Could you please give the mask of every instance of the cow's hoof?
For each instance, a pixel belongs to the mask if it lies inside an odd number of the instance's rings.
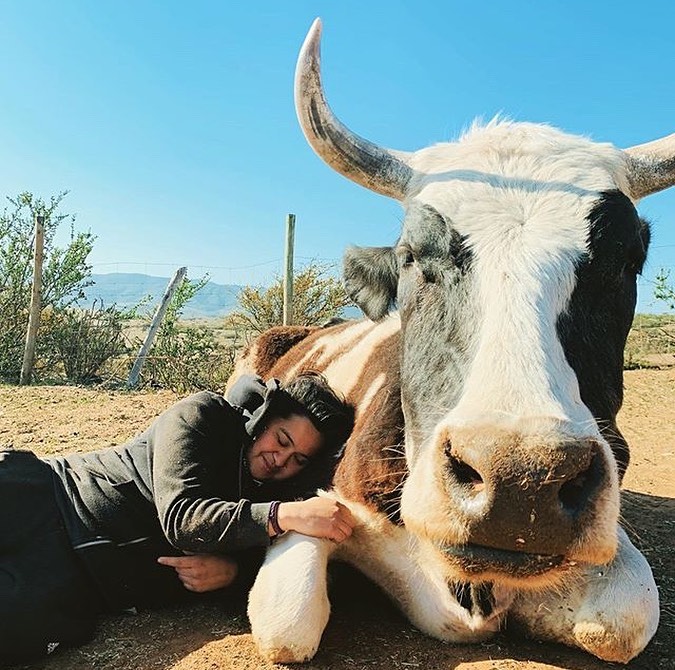
[[[305,648],[300,648],[293,646],[287,646],[263,648],[259,643],[258,648],[259,654],[266,660],[272,663],[301,663],[306,662],[312,659],[317,652],[317,646],[309,650]]]
[[[316,653],[330,613],[330,605],[325,591],[308,588],[282,588],[292,581],[276,580],[277,592],[275,593],[271,583],[265,583],[259,578],[249,596],[249,616],[253,637],[261,656],[274,663],[300,663],[310,660]],[[273,593],[277,597],[270,597]]]
[[[326,598],[326,603],[315,612],[316,616],[309,614],[305,617],[290,617],[286,619],[283,612],[279,612],[276,616],[250,616],[253,637],[260,655],[269,661],[275,663],[301,663],[312,659],[316,653],[328,618],[329,606]]]
[[[619,632],[596,622],[579,622],[574,627],[573,633],[578,645],[591,654],[605,661],[620,663],[627,663],[637,656],[644,648],[651,636],[644,634],[644,626],[637,626],[631,630],[625,629]]]

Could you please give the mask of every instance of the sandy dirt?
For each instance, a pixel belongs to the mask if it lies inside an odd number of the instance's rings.
[[[560,646],[523,640],[504,633],[485,645],[461,646],[440,643],[415,630],[375,588],[347,569],[336,569],[331,574],[332,615],[316,659],[302,667],[313,670],[598,670],[621,666],[601,662],[584,653]],[[638,670],[672,670],[675,666],[675,404],[675,368],[660,370],[637,370],[626,372],[626,400],[618,421],[632,448],[632,461],[624,483],[623,514],[628,530],[653,567],[661,596],[662,618],[658,633],[645,652],[627,667]],[[77,649],[58,650],[43,662],[23,667],[27,670],[266,670],[292,667],[264,663],[256,654],[245,612],[245,602],[241,598],[228,603],[208,602],[126,616],[107,617],[101,624],[95,640]],[[119,443],[137,432],[176,398],[172,393],[125,393],[69,387],[45,387],[23,388],[0,386],[0,445],[32,449],[42,454],[91,449]]]

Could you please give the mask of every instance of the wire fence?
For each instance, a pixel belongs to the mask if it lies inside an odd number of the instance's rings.
[[[173,263],[163,262],[138,262],[118,261],[102,263],[93,263],[92,268],[93,274],[141,274],[158,277],[167,278],[171,276],[177,267],[187,265],[190,278],[195,279],[208,275],[212,282],[223,285],[248,286],[266,286],[271,284],[282,275],[283,265],[283,257],[278,257],[254,263],[232,266],[193,264],[177,261]],[[312,257],[295,255],[297,267],[302,267],[310,263],[315,263],[325,268],[327,272],[336,276],[340,274],[342,261],[341,257]],[[120,282],[125,283],[121,277]]]
[[[118,303],[131,304],[133,297],[143,297],[138,294],[139,287],[144,287],[144,295],[150,294],[158,299],[168,279],[178,267],[186,263],[135,262],[118,261],[93,264],[92,269],[98,284],[107,291],[103,301],[110,304],[110,298],[116,296]],[[279,257],[241,266],[188,265],[188,276],[195,281],[208,274],[213,290],[209,300],[212,311],[223,313],[231,310],[241,288],[245,286],[270,286],[281,277],[283,258]],[[638,313],[668,313],[668,305],[655,297],[656,275],[661,271],[669,273],[671,285],[675,284],[675,266],[658,266],[638,278]],[[341,257],[325,257],[321,258],[296,256],[297,265],[301,267],[312,262],[320,264],[328,274],[339,277],[341,273]],[[156,278],[161,281],[144,283],[138,275]],[[218,310],[218,293],[223,301],[222,309]],[[95,297],[96,288],[89,291],[91,298]],[[101,275],[107,276],[104,280]]]

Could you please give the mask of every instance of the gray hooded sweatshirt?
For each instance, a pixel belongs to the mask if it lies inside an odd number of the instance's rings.
[[[235,384],[230,403],[216,393],[204,391],[181,400],[160,415],[147,430],[124,445],[91,452],[43,459],[54,469],[57,501],[72,544],[102,593],[107,609],[119,609],[165,601],[181,589],[172,569],[157,565],[157,556],[190,553],[229,554],[254,547],[264,547],[270,543],[267,528],[271,494],[250,476],[245,457],[255,430],[265,419],[275,393],[283,393],[275,379],[266,385],[257,377],[245,376]]]

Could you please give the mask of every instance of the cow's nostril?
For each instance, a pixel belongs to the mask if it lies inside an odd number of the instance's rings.
[[[449,461],[450,467],[458,483],[468,486],[474,494],[483,490],[485,486],[483,479],[477,471],[465,462],[453,455],[449,455]]]
[[[586,507],[592,495],[598,487],[602,478],[602,457],[597,453],[592,459],[590,465],[584,472],[580,473],[572,479],[561,486],[558,495],[564,511],[572,517],[578,516]]]

